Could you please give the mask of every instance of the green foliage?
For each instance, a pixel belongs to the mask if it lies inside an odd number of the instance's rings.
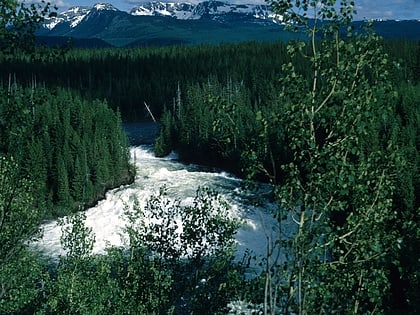
[[[172,141],[167,145],[173,144],[166,151],[176,148],[182,159],[198,161],[204,164],[215,164],[237,172],[241,172],[241,166],[238,162],[241,150],[243,150],[247,141],[251,135],[252,131],[247,122],[253,117],[249,94],[243,85],[230,82],[225,86],[210,78],[204,85],[194,84],[187,88],[185,100],[177,102],[176,107],[172,110],[172,119],[161,119],[161,133],[156,143],[161,144],[160,139],[171,137]],[[165,117],[170,115],[165,113]]]
[[[42,259],[28,248],[28,242],[35,240],[39,235],[39,225],[46,216],[45,209],[54,203],[66,209],[73,206],[73,197],[70,190],[74,169],[73,158],[82,151],[79,137],[84,133],[74,128],[74,120],[80,121],[93,120],[93,115],[105,116],[102,121],[109,129],[104,128],[105,132],[114,132],[108,144],[112,153],[116,153],[117,163],[105,166],[112,167],[118,179],[127,175],[123,172],[127,169],[128,161],[127,146],[120,128],[121,121],[108,110],[105,104],[97,107],[103,112],[91,111],[91,116],[87,115],[89,107],[85,104],[83,110],[80,99],[73,103],[72,94],[59,89],[51,92],[41,89],[36,89],[36,82],[32,80],[31,89],[19,87],[12,79],[9,71],[8,82],[5,89],[2,81],[0,90],[0,241],[2,245],[0,252],[0,314],[33,314],[44,302],[50,283],[45,271],[45,266]],[[6,62],[18,54],[29,60],[34,49],[34,30],[49,11],[49,3],[32,4],[28,7],[22,2],[6,0],[0,4],[0,58]],[[58,281],[58,287],[69,280],[70,286],[65,298],[70,298],[69,308],[61,308],[53,303],[61,300],[58,298],[50,301],[52,313],[75,313],[80,307],[73,302],[79,303],[83,299],[72,296],[75,273],[72,276]],[[63,239],[67,248],[76,249],[69,254],[79,256],[83,253],[77,245],[80,238],[75,238],[74,234],[83,230],[74,230],[73,239],[69,236]],[[96,197],[93,189],[88,195],[76,195],[76,201],[83,203]],[[87,149],[93,137],[91,128],[82,138]],[[83,290],[79,290],[85,300],[87,296]],[[80,224],[80,220],[74,222],[76,227]],[[99,124],[89,125],[100,128]],[[75,191],[80,192],[80,187],[76,187]],[[83,312],[90,313],[89,308]],[[87,161],[85,156],[83,162]]]
[[[38,226],[43,217],[43,213],[41,209],[36,207],[32,190],[31,182],[24,178],[20,177],[19,167],[14,159],[8,156],[0,155],[0,240],[1,244],[0,255],[0,313],[4,314],[17,313],[24,310],[29,305],[36,303],[38,296],[37,284],[42,278],[43,271],[36,256],[27,249],[26,244],[29,240],[34,240],[39,235]]]
[[[40,23],[44,20],[45,16],[50,15],[55,13],[50,13],[50,3],[46,3],[44,0],[38,3],[33,3],[28,6],[23,1],[11,0],[3,0],[0,5],[0,56],[8,58],[14,54],[24,52],[33,51],[35,42],[34,37],[34,33]]]
[[[66,257],[70,259],[77,258],[84,258],[88,257],[91,253],[95,242],[95,238],[92,234],[91,228],[85,227],[84,223],[86,216],[84,212],[79,212],[73,216],[69,216],[64,220],[60,219],[59,223],[62,227],[62,235],[60,239],[62,247],[66,252]]]
[[[0,3],[0,66],[1,70],[0,111],[0,242],[0,313],[81,314],[147,314],[178,313],[211,314],[227,312],[225,307],[231,299],[243,298],[262,305],[259,309],[267,313],[416,313],[419,307],[419,199],[419,112],[419,43],[401,42],[383,42],[368,30],[348,27],[355,4],[351,1],[293,1],[275,1],[271,3],[292,26],[307,30],[308,41],[289,43],[245,43],[234,45],[97,50],[69,50],[55,55],[43,49],[33,51],[32,33],[37,24],[49,11],[49,5],[22,7],[15,0]],[[246,287],[242,271],[233,260],[232,236],[238,225],[226,217],[227,206],[212,192],[200,189],[191,205],[169,199],[164,190],[149,199],[144,210],[138,204],[128,212],[128,248],[108,248],[106,255],[90,255],[94,238],[80,214],[68,219],[62,239],[67,255],[50,264],[50,278],[46,275],[43,261],[25,247],[26,241],[36,237],[45,209],[52,209],[48,215],[64,214],[92,203],[109,188],[132,179],[133,173],[128,164],[127,141],[121,129],[121,115],[126,119],[144,118],[142,99],[148,101],[154,114],[161,116],[161,132],[155,146],[157,155],[165,155],[175,148],[185,160],[217,165],[272,184],[275,197],[282,206],[276,214],[283,237],[268,245],[264,274]],[[282,253],[280,263],[271,264],[276,248]],[[121,107],[121,113],[109,110],[107,101],[98,101],[106,97],[113,108]],[[24,88],[16,84],[18,80],[32,88]],[[295,226],[289,230],[285,218]]]
[[[72,261],[64,259],[57,270],[57,278],[50,281],[47,288],[44,303],[41,308],[37,310],[39,314],[96,314],[111,313],[114,308],[115,299],[118,298],[117,294],[117,283],[112,277],[111,271],[107,262],[98,256],[96,260],[79,258]],[[125,313],[123,308],[121,308],[119,314]]]
[[[144,108],[143,101],[147,102],[156,118],[161,117],[165,108],[172,109],[178,98],[177,91],[182,90],[182,98],[186,97],[189,86],[197,84],[205,84],[210,77],[224,88],[231,82],[242,85],[247,91],[252,106],[264,104],[269,105],[273,95],[273,88],[278,78],[283,75],[281,66],[290,60],[285,42],[267,43],[244,42],[235,44],[223,44],[216,46],[205,45],[195,46],[150,47],[117,49],[85,49],[51,50],[37,48],[33,57],[23,54],[14,54],[10,60],[0,59],[0,80],[7,82],[9,74],[13,73],[21,83],[30,85],[34,79],[48,87],[54,88],[58,86],[77,90],[84,99],[107,99],[110,107],[114,109],[120,108],[124,121],[135,121],[147,119],[147,112]],[[400,65],[400,69],[394,72],[396,82],[409,80],[416,82],[418,46],[415,42],[399,41],[386,41],[385,46],[386,50]],[[302,55],[297,55],[295,64],[299,69],[308,70],[308,62]]]
[[[393,293],[389,302],[394,310],[411,314],[415,314],[420,304],[418,296],[414,293],[419,286],[419,278],[420,262],[418,250],[416,249],[420,235],[419,217],[420,201],[418,191],[420,191],[419,161],[420,143],[420,99],[419,86],[405,85],[400,88],[400,98],[397,104],[393,123],[394,133],[394,141],[398,144],[401,155],[399,156],[395,181],[396,185],[395,197],[393,199],[393,207],[399,219],[394,223],[393,228],[398,231],[399,237],[397,238],[398,256],[391,269],[391,289]]]
[[[33,78],[49,87],[54,88],[58,86],[77,90],[84,99],[106,99],[114,110],[119,108],[125,121],[135,121],[147,119],[147,113],[142,102],[147,101],[156,119],[161,116],[165,107],[172,108],[175,91],[180,89],[184,90],[187,86],[206,82],[209,76],[214,76],[223,86],[228,80],[229,76],[233,82],[242,82],[245,87],[250,89],[254,98],[264,99],[271,84],[279,75],[278,70],[281,69],[282,57],[278,59],[278,54],[285,51],[285,43],[259,43],[249,42],[238,44],[225,44],[217,46],[204,45],[200,46],[149,47],[118,49],[73,49],[57,53],[40,49],[35,52],[37,63],[27,55],[17,54],[13,60],[4,60],[0,58],[0,79],[7,82],[9,73],[13,73],[22,84],[30,84]]]
[[[0,308],[2,313],[32,312],[40,303],[40,294],[46,294],[48,287],[42,260],[27,248],[27,243],[37,237],[40,222],[48,216],[70,212],[94,201],[107,189],[131,179],[132,174],[128,164],[129,159],[127,141],[121,127],[120,117],[108,108],[105,102],[88,103],[66,90],[25,89],[10,83],[7,89],[1,89],[0,108],[1,169],[0,191],[1,197],[0,236],[2,244],[0,256],[1,262],[0,278],[1,284]],[[75,260],[86,254],[83,250],[87,245],[82,243],[78,248],[83,229],[66,232],[70,235],[63,239],[65,247],[70,249],[69,257],[76,256]],[[50,305],[51,313],[63,312],[68,305],[71,314],[77,311],[80,300],[89,298],[80,289],[76,304],[63,302],[64,297],[54,297],[58,301],[52,303],[65,303],[65,307]],[[85,282],[85,272],[81,274],[60,278],[58,286],[63,286],[67,282],[81,281],[80,286],[84,287],[95,282]],[[96,276],[104,282],[105,275],[100,274]],[[82,223],[76,220],[73,224],[77,228]],[[69,297],[68,291],[63,296]]]
[[[38,310],[42,313],[61,313],[78,314],[105,313],[107,301],[98,298],[111,296],[101,292],[91,307],[88,302],[90,295],[87,289],[97,292],[95,286],[100,282],[91,280],[88,266],[81,267],[80,260],[89,260],[86,256],[92,243],[78,216],[71,222],[73,229],[67,229],[62,240],[65,248],[69,250],[68,263],[60,266],[60,270],[68,268],[65,272],[61,272],[54,283],[48,277],[43,259],[27,247],[28,243],[39,237],[39,225],[46,216],[45,210],[55,204],[62,213],[76,207],[74,203],[84,204],[93,201],[110,186],[129,180],[132,175],[128,171],[128,154],[125,136],[121,129],[121,118],[108,109],[106,102],[87,103],[68,91],[58,89],[51,91],[36,87],[36,80],[32,78],[31,89],[18,86],[9,73],[7,85],[1,82],[0,95],[0,240],[0,314],[33,314]],[[22,2],[11,0],[0,3],[0,57],[3,63],[17,55],[30,59],[33,52],[33,33],[38,24],[49,11],[49,3],[44,6],[33,4],[28,7]],[[94,276],[106,283],[109,275],[102,270]],[[88,156],[93,159],[94,149],[102,153],[88,167]],[[105,170],[113,172],[99,176]],[[92,172],[98,177],[93,178]]]
[[[353,4],[342,3],[342,10],[333,11],[329,21],[315,23],[304,17],[291,14],[290,18],[298,18],[308,32],[309,41],[292,43],[286,48],[289,56],[282,69],[277,92],[269,89],[264,101],[252,103],[248,97],[248,90],[237,84],[223,86],[213,78],[206,83],[187,87],[182,101],[177,101],[171,120],[165,119],[162,126],[173,133],[171,142],[184,160],[218,165],[246,175],[252,179],[261,179],[273,184],[275,194],[284,207],[278,212],[279,228],[290,237],[290,231],[284,231],[283,219],[295,220],[298,232],[295,238],[278,240],[277,247],[289,249],[288,260],[283,263],[284,272],[272,265],[263,276],[266,282],[260,302],[266,298],[265,309],[280,309],[284,312],[311,309],[322,309],[326,305],[340,312],[365,312],[373,310],[411,312],[417,308],[418,299],[411,294],[416,291],[418,260],[414,244],[418,241],[418,179],[418,113],[417,86],[400,84],[415,78],[416,43],[384,42],[372,32],[369,26],[358,29],[347,27]],[[329,8],[325,7],[315,14],[323,19]],[[237,93],[232,101],[231,90]]]
[[[81,212],[63,221],[61,243],[66,252],[52,272],[52,276],[46,286],[44,298],[38,312],[42,314],[100,314],[104,312],[111,314],[211,314],[223,311],[229,300],[235,296],[244,283],[239,269],[233,261],[233,234],[238,226],[236,221],[228,217],[226,204],[218,195],[206,189],[197,190],[197,195],[192,205],[182,206],[179,201],[170,200],[163,188],[159,195],[151,196],[143,210],[137,201],[132,208],[127,208],[125,212],[128,222],[126,229],[128,242],[124,248],[112,247],[108,248],[105,255],[91,255],[94,238],[90,229],[84,225],[85,216]],[[186,228],[192,223],[201,225],[193,230]],[[205,224],[210,228],[204,229]]]
[[[35,236],[38,231],[38,226],[39,222],[42,218],[43,213],[38,209],[32,209],[34,202],[34,197],[31,192],[31,183],[25,178],[21,178],[18,166],[16,162],[13,158],[1,155],[0,160],[1,181],[0,190],[0,212],[0,224],[1,228],[0,233],[2,244],[0,255],[4,261],[13,256],[13,253],[21,250],[25,242]],[[19,229],[15,228],[19,225]]]
[[[173,130],[174,126],[175,126],[174,119],[171,113],[165,108],[162,115],[161,122],[161,129],[159,135],[155,141],[154,150],[156,156],[161,157],[168,155],[174,147],[174,142],[173,138],[175,134],[175,130]]]
[[[40,313],[45,314],[100,314],[108,311],[112,303],[112,297],[117,287],[107,263],[102,257],[95,258],[91,256],[95,238],[92,234],[91,228],[86,227],[84,223],[86,217],[83,211],[60,221],[62,228],[61,244],[66,253],[60,260],[55,272],[55,278],[52,278],[48,283]]]
[[[159,195],[150,197],[143,211],[137,205],[126,213],[129,220],[127,231],[131,256],[139,252],[143,255],[147,253],[148,260],[158,267],[157,271],[164,274],[157,274],[157,278],[162,278],[157,296],[161,299],[166,295],[159,293],[163,289],[167,290],[167,301],[158,300],[161,307],[168,302],[168,309],[173,309],[176,314],[184,313],[201,314],[213,314],[223,309],[227,304],[230,298],[235,295],[243,280],[238,268],[233,261],[233,236],[238,226],[238,222],[230,216],[228,204],[217,194],[207,189],[202,188],[197,190],[197,194],[191,205],[182,205],[179,201],[170,199],[166,194],[165,189],[161,189]],[[149,282],[148,288],[155,282]]]
[[[396,193],[398,166],[405,152],[399,150],[391,125],[396,99],[389,77],[389,56],[383,52],[380,39],[367,29],[355,30],[349,26],[354,3],[342,1],[338,10],[334,7],[335,1],[326,1],[320,6],[314,1],[277,1],[272,4],[287,20],[296,22],[308,32],[309,41],[292,43],[287,47],[292,61],[285,64],[280,82],[278,101],[282,105],[281,109],[271,113],[256,112],[256,122],[283,131],[288,161],[280,158],[281,186],[274,185],[274,192],[280,204],[278,214],[280,237],[273,246],[284,252],[284,258],[280,265],[268,265],[264,277],[265,281],[264,302],[267,312],[273,313],[279,308],[282,313],[352,313],[385,312],[391,284],[389,279],[390,265],[398,255],[399,228],[394,225],[398,218],[393,202]],[[254,172],[268,173],[273,185],[277,176],[263,164],[257,150],[250,151],[247,161],[254,164]],[[295,222],[295,229],[284,230],[284,219]],[[298,56],[305,56],[308,60],[306,70],[300,67]],[[268,128],[262,128],[261,140],[269,138]],[[311,23],[306,12],[313,12],[317,22]],[[267,259],[273,254],[269,250]]]
[[[148,200],[144,210],[134,209],[136,213],[127,213],[131,223],[127,228],[131,246],[139,243],[146,247],[160,257],[168,261],[185,258],[200,264],[206,256],[216,255],[229,249],[233,246],[233,236],[239,224],[228,214],[229,206],[219,195],[205,188],[197,189],[197,194],[192,205],[181,205],[179,201],[173,201],[167,196],[165,189],[161,189],[159,195],[153,196]]]
[[[19,252],[15,252],[11,257],[1,262],[0,271],[0,281],[1,285],[0,302],[0,310],[1,314],[26,314],[32,313],[32,310],[39,307],[41,294],[48,279],[48,275],[40,257],[26,248],[22,248]]]
[[[0,124],[3,128],[0,132],[1,145],[0,150],[15,157],[22,169],[22,173],[31,178],[37,189],[37,202],[41,205],[47,205],[54,210],[50,214],[62,214],[76,209],[80,206],[89,205],[96,201],[107,189],[131,180],[133,175],[129,165],[128,145],[126,136],[121,127],[121,117],[108,108],[107,103],[96,100],[92,102],[83,101],[74,93],[61,89],[48,91],[42,88],[24,89],[15,84],[10,84],[9,88],[1,90],[0,109]]]
[[[319,240],[313,235],[313,240],[329,246],[320,246],[313,255],[337,259],[349,250],[348,241],[356,247],[366,249],[372,259],[365,261],[363,268],[372,268],[372,277],[356,273],[363,267],[343,269],[343,263],[313,267],[315,271],[331,280],[325,292],[332,292],[342,285],[341,279],[333,277],[347,272],[347,284],[341,294],[342,298],[359,285],[353,279],[362,279],[369,288],[372,300],[414,308],[416,297],[410,292],[415,292],[417,263],[415,248],[418,232],[417,222],[418,160],[417,87],[398,85],[398,98],[389,91],[389,84],[414,79],[417,46],[411,43],[399,44],[384,42],[365,30],[350,29],[349,38],[334,37],[334,29],[327,25],[325,29],[327,36],[323,38],[321,29],[307,42],[289,46],[287,51],[285,44],[253,46],[245,44],[234,46],[182,48],[148,49],[125,52],[117,50],[107,51],[71,52],[63,64],[72,62],[91,70],[77,73],[77,84],[89,92],[96,84],[103,86],[123,103],[124,99],[116,91],[133,91],[137,100],[140,86],[146,98],[162,97],[162,101],[150,103],[169,104],[175,90],[177,94],[171,110],[165,110],[161,120],[161,133],[154,149],[162,156],[174,149],[179,150],[181,158],[221,166],[277,185],[278,192],[283,187],[294,187],[290,203],[307,202],[306,226],[311,220],[310,210],[315,204],[331,202],[325,210],[333,209],[318,222],[316,229],[328,231],[329,238]],[[61,153],[75,162],[68,169],[70,196],[76,200],[86,200],[110,174],[108,165],[111,155],[99,148],[100,136],[94,138],[96,155],[84,148],[86,141],[70,136],[70,142],[58,144],[67,148]],[[62,129],[43,136],[42,146],[47,162],[38,168],[42,175],[55,164],[56,156],[52,154],[56,134],[72,135],[71,131]],[[147,83],[132,83],[137,88],[126,89],[110,80],[106,81],[107,75],[93,75],[104,67],[109,62],[109,76],[118,73],[132,79],[140,72],[149,79]],[[365,288],[347,302],[370,307],[374,303],[362,301]],[[365,253],[352,249],[345,259],[360,262]],[[27,132],[14,126],[7,143],[24,138],[15,136]],[[166,279],[168,287],[173,280],[173,274],[161,274],[157,271],[150,277]],[[222,71],[205,69],[207,63],[217,69],[215,63],[222,65],[239,65]],[[162,66],[170,79],[164,81],[160,72],[149,69],[143,63],[153,67]],[[325,294],[325,299],[314,302],[335,305],[335,294]],[[17,121],[29,121],[31,109],[24,115],[8,115]],[[84,133],[97,129],[84,120],[80,128]],[[75,116],[69,112],[62,116],[59,124],[65,124]],[[40,187],[42,191],[47,190],[55,201],[59,200],[57,190]],[[126,116],[138,111],[134,105],[122,108]],[[40,146],[35,139],[31,151],[42,157]],[[181,67],[188,70],[189,80],[179,75]],[[301,242],[298,247],[304,249],[314,245],[309,241]],[[390,60],[400,58],[398,67],[390,68]],[[183,91],[175,85],[177,81],[188,82]],[[71,147],[81,147],[80,155],[74,156]],[[282,185],[294,174],[299,180]],[[281,77],[277,92],[274,87],[275,77]],[[160,86],[158,96],[153,92],[155,84]],[[139,257],[147,257],[147,251],[139,251]],[[293,279],[288,268],[284,278]],[[381,217],[377,226],[368,225]],[[394,268],[397,280],[390,280]],[[133,63],[142,71],[133,72]],[[396,291],[403,292],[399,298],[394,297]],[[96,78],[102,78],[106,83],[95,82]],[[319,183],[305,187],[308,181]],[[184,65],[180,60],[188,60],[189,66]],[[393,210],[388,212],[391,197]],[[352,231],[350,237],[339,238]],[[368,237],[379,241],[366,242]],[[209,74],[218,72],[216,76],[209,78]],[[380,285],[387,289],[378,292]],[[391,292],[389,300],[384,292]],[[130,302],[137,296],[132,293]],[[283,70],[278,63],[285,63]],[[390,235],[383,235],[382,228]],[[159,288],[166,292],[166,285]],[[122,61],[127,68],[120,66]],[[312,118],[312,105],[315,113]],[[151,78],[157,74],[159,79]]]

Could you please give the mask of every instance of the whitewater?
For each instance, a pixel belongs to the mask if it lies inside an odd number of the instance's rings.
[[[176,154],[172,154],[164,158],[155,158],[151,145],[142,145],[130,147],[131,161],[136,167],[136,176],[133,183],[108,191],[104,199],[85,212],[86,216],[85,224],[92,229],[95,239],[93,254],[104,254],[107,246],[124,246],[124,228],[127,223],[124,213],[125,207],[131,207],[137,198],[142,208],[150,197],[158,194],[161,187],[166,187],[168,196],[185,203],[189,203],[194,199],[198,187],[207,187],[219,193],[230,205],[230,216],[240,219],[241,225],[235,236],[237,246],[236,259],[242,260],[245,254],[266,256],[267,240],[275,240],[277,236],[276,222],[272,215],[277,206],[269,200],[269,186],[260,185],[257,191],[250,191],[243,187],[243,181],[229,173],[191,164],[187,165],[178,161]],[[50,257],[56,258],[65,253],[60,244],[60,239],[62,226],[58,225],[57,221],[52,221],[41,225],[43,236],[34,246]]]

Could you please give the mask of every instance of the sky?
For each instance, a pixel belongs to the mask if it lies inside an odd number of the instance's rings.
[[[354,20],[369,19],[395,19],[399,20],[410,19],[420,20],[420,0],[355,0],[355,5],[357,12]],[[136,6],[149,0],[49,0],[52,4],[56,4],[60,12],[72,6],[92,6],[97,2],[110,3],[120,10],[125,11],[129,11]],[[228,2],[249,4],[254,3],[263,4],[265,0],[221,0]],[[163,2],[197,2],[200,0],[159,0]],[[41,0],[25,0],[28,2],[36,2]]]

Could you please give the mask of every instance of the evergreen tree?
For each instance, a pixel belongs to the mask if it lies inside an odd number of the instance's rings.
[[[74,176],[72,182],[72,195],[74,199],[79,201],[82,202],[86,200],[86,191],[85,191],[87,183],[86,179],[87,173],[86,164],[80,161],[79,157],[76,157],[75,164],[75,169]]]
[[[68,171],[66,167],[65,162],[61,154],[59,154],[56,161],[57,165],[57,204],[62,207],[66,208],[67,207],[71,207],[72,205],[72,199],[70,194],[69,179]]]

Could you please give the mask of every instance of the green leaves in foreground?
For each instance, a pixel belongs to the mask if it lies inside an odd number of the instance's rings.
[[[104,255],[91,255],[94,237],[88,227],[84,225],[85,215],[81,212],[65,220],[63,227],[62,244],[68,254],[61,258],[48,284],[42,310],[43,314],[185,314],[214,314],[223,310],[231,298],[235,297],[243,283],[239,267],[233,263],[233,235],[239,224],[228,214],[228,205],[215,193],[206,189],[199,189],[191,205],[181,205],[180,201],[170,199],[163,188],[158,195],[151,196],[142,208],[137,201],[132,208],[127,207],[125,214],[128,220],[126,228],[128,244],[124,247],[109,247]]]
[[[284,74],[280,80],[278,102],[282,106],[280,111],[271,114],[277,117],[276,128],[284,130],[290,160],[280,166],[283,176],[279,185],[274,185],[276,197],[280,204],[277,214],[281,235],[274,245],[285,254],[281,264],[268,266],[263,277],[265,281],[264,302],[270,313],[279,308],[283,314],[333,313],[346,314],[362,314],[384,311],[390,287],[388,277],[389,265],[396,255],[396,240],[399,231],[390,228],[397,218],[393,206],[395,186],[396,167],[399,155],[392,130],[387,130],[393,114],[395,94],[388,78],[389,68],[388,57],[382,50],[380,39],[368,28],[355,31],[350,25],[353,3],[349,1],[341,1],[338,9],[334,1],[321,1],[322,5],[312,1],[274,1],[274,8],[289,21],[300,22],[299,26],[307,31],[308,40],[289,44],[288,51],[292,60],[283,67]],[[297,56],[305,56],[308,68],[302,69],[295,62]],[[290,231],[283,231],[284,217],[295,225]],[[268,121],[270,117],[258,116],[257,121]],[[308,20],[309,14],[314,14],[315,22]],[[268,138],[268,133],[262,133],[261,138]]]
[[[43,214],[36,206],[32,192],[32,184],[26,179],[20,177],[20,170],[14,159],[8,156],[0,155],[0,271],[0,313],[4,314],[20,312],[33,303],[37,303],[38,295],[37,286],[43,277],[43,273],[37,257],[26,246],[27,242],[36,238],[39,234],[38,228]]]

